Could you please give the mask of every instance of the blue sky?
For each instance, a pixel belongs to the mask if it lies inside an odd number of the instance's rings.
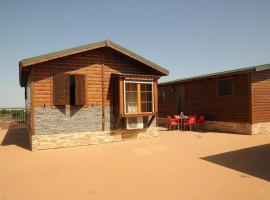
[[[0,107],[24,106],[24,90],[19,86],[18,63],[21,59],[103,40],[109,39],[168,69],[170,70],[170,75],[160,80],[164,81],[249,66],[270,63],[270,0],[214,0],[158,1],[101,1],[59,1],[55,0],[37,1],[25,1],[1,0],[0,7]]]

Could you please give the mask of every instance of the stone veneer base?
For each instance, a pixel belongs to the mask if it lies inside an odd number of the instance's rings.
[[[248,134],[259,134],[270,133],[270,122],[258,123],[251,124],[249,123],[226,122],[217,121],[206,121],[204,125],[200,127],[202,128],[201,129],[208,131],[227,132],[231,133]],[[158,120],[159,126],[167,127],[167,118],[161,117]]]
[[[265,122],[263,123],[258,123],[252,124],[252,134],[259,134],[268,133],[269,135],[270,131],[270,122]]]
[[[251,124],[249,123],[245,123],[231,122],[213,121],[206,121],[204,125],[202,127],[203,130],[212,131],[222,132],[237,133],[242,134],[246,134],[250,135],[251,133]]]
[[[116,142],[132,139],[143,139],[158,136],[157,128],[147,128],[143,129],[131,130],[122,129],[113,131],[97,132],[90,132],[68,133],[50,134],[34,135],[31,137],[31,141],[32,151],[46,149],[50,149],[67,147],[78,146],[97,144]]]
[[[251,125],[248,123],[227,122],[218,121],[206,121],[205,124],[200,127],[201,130],[211,131],[222,132],[234,133],[245,134],[251,134]],[[167,126],[167,118],[162,117],[164,118],[158,118],[159,126]]]
[[[210,121],[206,121],[205,125],[203,127],[204,130],[211,131],[226,132],[235,133],[252,135],[257,134],[265,134],[270,133],[270,122],[258,123],[251,124],[249,123],[244,123],[228,122]]]

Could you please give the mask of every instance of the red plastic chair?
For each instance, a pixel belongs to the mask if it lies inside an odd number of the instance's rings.
[[[205,124],[205,116],[201,116],[203,115],[199,116],[197,124],[198,126],[198,131],[200,128],[200,126]]]
[[[196,117],[192,116],[190,117],[186,120],[185,121],[184,125],[187,126],[187,124],[190,128],[190,132],[192,129],[192,125],[194,128],[195,129],[196,129],[197,121]]]
[[[170,116],[168,116],[167,126],[169,127],[169,130],[171,130],[171,126],[175,126],[173,127],[177,126],[178,128],[179,124],[178,121]]]
[[[174,115],[174,117],[178,124],[178,129],[179,129],[181,125],[181,131],[183,128],[183,122],[182,124],[183,120],[181,116],[181,115]]]

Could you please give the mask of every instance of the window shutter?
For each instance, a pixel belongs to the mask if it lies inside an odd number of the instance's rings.
[[[85,79],[85,75],[81,74],[77,74],[76,76],[75,74],[75,105],[85,105],[86,101],[86,90]]]
[[[115,78],[114,77],[112,86],[109,87],[112,87],[113,99],[112,97],[113,105],[113,114],[116,116],[120,115],[119,114],[119,78]]]
[[[53,78],[53,101],[54,105],[65,105],[69,104],[69,76],[65,74],[55,74]]]

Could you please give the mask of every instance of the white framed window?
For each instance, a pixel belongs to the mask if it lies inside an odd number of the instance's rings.
[[[124,80],[124,110],[125,114],[147,113],[153,113],[154,111],[154,98],[153,81],[148,82],[146,81],[134,81]]]

